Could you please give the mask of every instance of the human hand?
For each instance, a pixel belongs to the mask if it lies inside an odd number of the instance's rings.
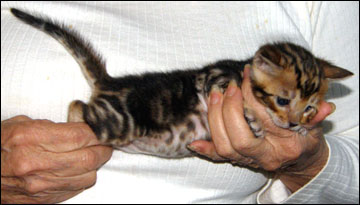
[[[84,123],[56,123],[46,120],[33,120],[26,116],[17,116],[1,122],[1,203],[57,203],[73,197],[92,185],[96,182],[96,170],[112,156],[112,148],[100,145],[96,137],[88,126]]]
[[[252,93],[249,77],[249,67],[244,70],[244,81],[240,90],[235,83],[231,83],[223,96],[221,92],[215,90],[211,92],[208,113],[209,125],[212,138],[212,142],[201,140],[192,142],[188,147],[199,154],[206,156],[216,161],[230,161],[237,164],[263,169],[269,171],[275,171],[283,182],[291,191],[295,191],[305,184],[319,172],[326,163],[328,154],[328,149],[322,133],[322,129],[314,125],[325,119],[334,109],[333,104],[322,102],[318,113],[307,127],[310,129],[306,137],[290,130],[281,128],[275,125],[265,110],[265,107],[256,100]],[[256,116],[262,123],[265,136],[261,138],[256,138],[253,134],[244,118],[243,109],[243,100],[242,96],[245,96],[244,100],[255,112]]]

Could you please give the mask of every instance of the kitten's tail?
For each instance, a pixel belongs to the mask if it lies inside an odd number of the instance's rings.
[[[14,8],[11,8],[10,10],[12,14],[22,21],[48,34],[54,38],[62,44],[72,55],[80,66],[89,84],[93,88],[99,86],[101,82],[111,77],[106,72],[105,62],[102,59],[100,55],[97,54],[89,43],[84,40],[76,33],[67,28],[63,25],[55,22],[47,18],[33,16],[29,14]]]

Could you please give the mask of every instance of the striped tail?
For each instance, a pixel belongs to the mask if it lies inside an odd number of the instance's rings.
[[[80,66],[85,77],[92,88],[99,86],[102,82],[110,77],[106,71],[105,63],[102,59],[100,55],[95,52],[90,43],[84,40],[75,32],[70,30],[63,25],[55,22],[47,18],[33,16],[29,14],[14,8],[11,8],[10,10],[12,14],[22,21],[48,34],[61,43],[71,54],[75,59]]]

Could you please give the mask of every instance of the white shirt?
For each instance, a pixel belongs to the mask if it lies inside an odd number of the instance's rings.
[[[71,27],[76,30],[93,44],[95,48],[106,60],[108,72],[113,76],[138,73],[146,71],[168,71],[174,69],[184,69],[202,66],[217,60],[231,58],[240,60],[252,56],[259,46],[267,42],[286,40],[297,43],[311,50],[315,55],[326,59],[355,73],[354,77],[332,84],[329,89],[328,100],[337,104],[337,111],[329,117],[324,125],[330,152],[328,163],[316,178],[292,195],[280,181],[269,180],[268,173],[219,163],[214,163],[197,158],[175,159],[170,160],[150,156],[129,154],[115,150],[112,157],[98,172],[96,185],[63,203],[257,203],[359,203],[359,68],[359,2],[347,2],[1,2],[1,121],[23,113],[32,118],[43,118],[58,122],[66,122],[68,104],[75,99],[87,101],[90,95],[90,89],[76,62],[59,43],[47,35],[17,20],[9,13],[9,7],[14,7],[48,16]]]

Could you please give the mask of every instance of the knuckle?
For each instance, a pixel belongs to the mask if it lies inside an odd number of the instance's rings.
[[[262,166],[264,170],[272,172],[270,171],[274,171],[274,166],[269,164],[265,164]]]
[[[13,171],[16,177],[17,176],[21,176],[25,175],[30,172],[32,171],[32,163],[26,160],[23,160],[23,158],[18,158],[20,159],[14,160],[13,166]]]
[[[32,119],[25,115],[19,115],[14,117],[13,116],[12,120],[17,121],[25,121],[30,120]]]
[[[293,148],[288,150],[287,155],[287,159],[290,160],[295,160],[299,158],[301,156],[302,152],[301,148],[296,146],[294,147]]]
[[[268,171],[273,171],[277,170],[280,166],[280,163],[278,162],[269,162],[271,163],[267,163],[263,165],[263,168]]]
[[[23,144],[21,143],[24,142],[24,141],[26,137],[26,133],[27,129],[20,126],[16,126],[12,131],[10,140],[12,144],[17,145]]]
[[[224,158],[233,158],[234,155],[232,151],[228,149],[221,149],[217,150],[218,155]]]
[[[233,141],[233,146],[235,150],[240,151],[246,148],[247,148],[247,144],[244,142],[246,141],[238,140],[234,142]]]
[[[252,147],[250,142],[247,138],[243,138],[240,140],[234,140],[232,143],[233,146],[235,150],[239,152],[241,151],[245,151]]]
[[[42,191],[41,187],[40,187],[38,182],[37,181],[29,180],[25,180],[26,182],[24,190],[25,188],[25,192],[26,192],[31,195],[34,195],[40,192],[41,191]]]
[[[18,125],[15,125],[10,134],[11,136],[10,141],[15,145],[28,145],[28,142],[37,137],[42,135],[45,130],[43,126],[47,124],[52,121],[44,120],[32,120],[30,121],[25,121]]]

